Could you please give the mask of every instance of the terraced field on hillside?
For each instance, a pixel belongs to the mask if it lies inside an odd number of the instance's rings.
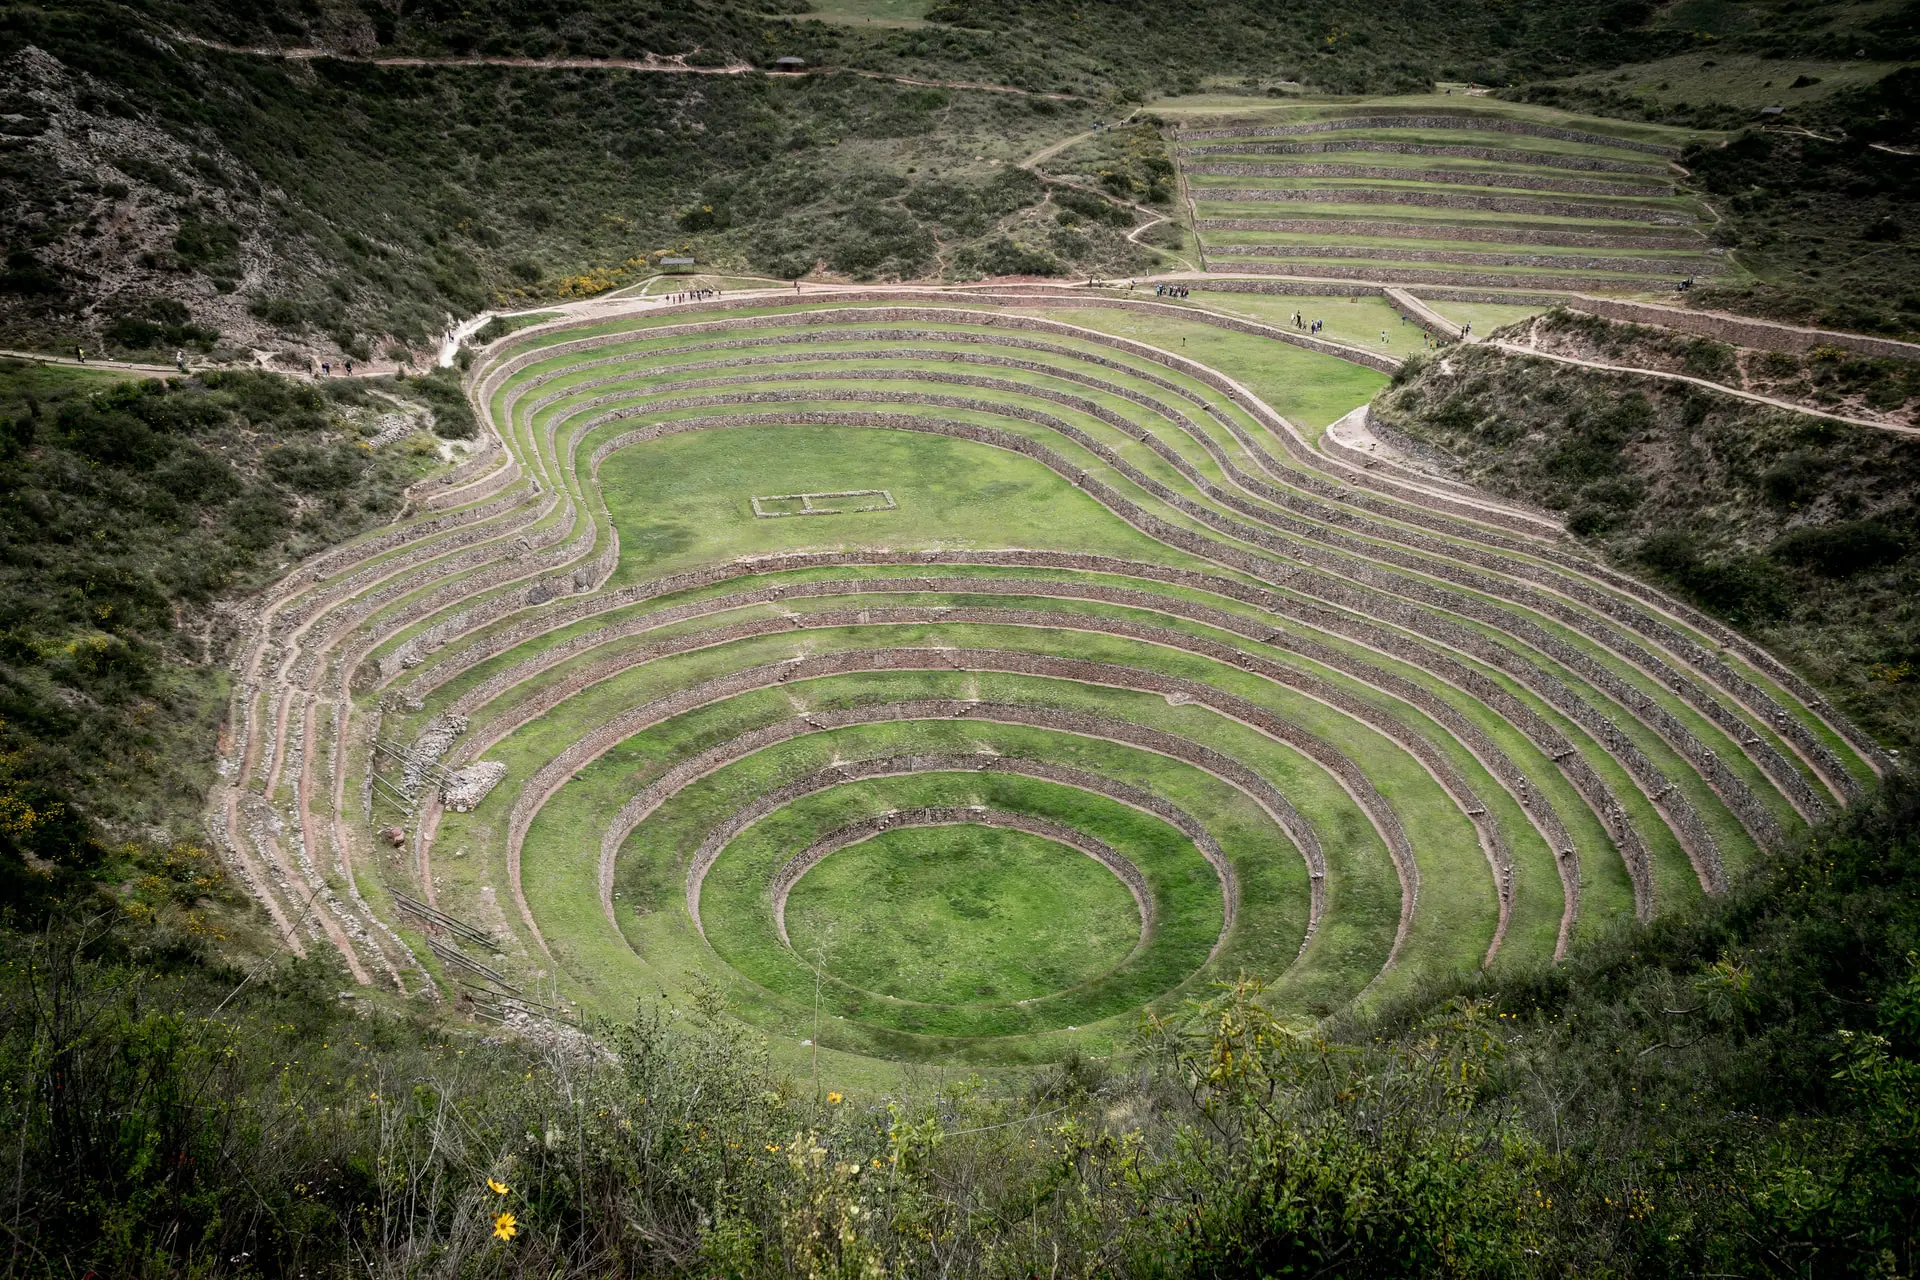
[[[1188,120],[1179,131],[1176,151],[1209,269],[1226,272],[1470,286],[1626,291],[1665,290],[1687,275],[1710,276],[1723,271],[1725,261],[1706,237],[1709,212],[1677,188],[1680,147],[1692,134],[1609,121],[1549,121],[1483,101],[1472,104],[1296,106],[1225,118]]]
[[[267,603],[239,674],[230,782],[217,799],[233,857],[298,949],[338,947],[362,981],[446,994],[481,1015],[613,1013],[710,988],[792,1061],[818,1047],[837,1080],[885,1080],[891,1061],[1016,1065],[1123,1045],[1137,1018],[1242,972],[1269,978],[1277,1006],[1307,1017],[1431,972],[1558,956],[1577,935],[1714,892],[1741,863],[1854,796],[1884,761],[1798,677],[1735,633],[1564,546],[1551,518],[1365,458],[1324,452],[1206,352],[1117,334],[1172,309],[1082,297],[1065,313],[1036,295],[887,292],[659,308],[599,322],[535,326],[487,349],[471,377],[492,445],[419,495],[402,523],[302,566]],[[1180,332],[1271,343],[1242,322],[1185,311]],[[1334,356],[1278,347],[1299,380],[1348,376]]]

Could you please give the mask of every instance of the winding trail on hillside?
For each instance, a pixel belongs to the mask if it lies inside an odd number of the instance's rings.
[[[1827,420],[1842,422],[1908,436],[1920,436],[1920,427],[1902,425],[1881,420],[1857,417],[1776,398],[1690,375],[1629,365],[1614,364],[1552,352],[1522,344],[1489,339],[1484,344],[1511,355],[1535,358],[1599,371],[1645,377],[1689,384],[1762,405]]]
[[[923,78],[848,67],[825,66],[773,71],[734,61],[715,67],[691,66],[684,60],[692,54],[667,56],[648,54],[640,58],[594,57],[537,58],[522,56],[465,55],[384,55],[362,54],[310,46],[252,46],[231,44],[177,31],[173,36],[182,42],[223,53],[290,61],[332,60],[381,67],[406,68],[471,68],[488,67],[542,70],[609,70],[642,73],[732,76],[757,73],[790,77],[846,74],[911,86],[988,92],[1059,101],[1087,101],[1085,95],[1035,90],[983,82]]]

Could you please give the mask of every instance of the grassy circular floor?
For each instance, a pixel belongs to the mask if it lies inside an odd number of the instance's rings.
[[[850,986],[904,1000],[943,1005],[1026,999],[1082,984],[1119,964],[1139,940],[1141,924],[1136,904],[1114,873],[1076,850],[1022,831],[971,825],[892,830],[827,857],[796,883],[786,906],[789,932],[796,953]]]

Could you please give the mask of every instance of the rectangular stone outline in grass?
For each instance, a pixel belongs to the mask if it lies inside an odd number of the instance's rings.
[[[756,518],[778,518],[794,516],[853,514],[897,509],[897,505],[889,490],[881,489],[786,494],[782,495],[752,496],[750,500]],[[877,496],[882,501],[852,508],[830,507],[816,507],[813,500],[867,497]],[[800,503],[800,509],[783,511],[767,510],[762,504],[795,501]]]

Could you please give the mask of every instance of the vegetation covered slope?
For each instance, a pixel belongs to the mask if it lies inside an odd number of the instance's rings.
[[[1636,571],[1648,572],[1759,638],[1817,680],[1851,715],[1909,751],[1920,744],[1920,642],[1913,602],[1920,597],[1920,531],[1914,521],[1920,487],[1920,439],[1745,402],[1686,384],[1599,372],[1470,345],[1409,368],[1374,406],[1375,420],[1397,436],[1438,451],[1446,464],[1496,492],[1519,495],[1566,513],[1570,530]],[[1812,361],[1811,373],[1838,378],[1841,360]],[[1725,354],[1708,342],[1703,358]]]
[[[0,737],[0,876],[22,923],[101,876],[116,884],[127,860],[158,875],[148,907],[173,905],[161,882],[175,878],[188,912],[218,878],[217,864],[194,845],[194,818],[210,785],[226,676],[218,667],[232,632],[220,602],[265,584],[290,560],[391,517],[402,485],[422,469],[421,453],[399,444],[371,445],[379,416],[396,408],[355,387],[330,396],[268,374],[228,373],[166,382],[8,361],[0,367]]]
[[[1109,225],[1064,247],[1002,223],[1045,200],[1043,184],[1011,163],[1091,118],[1084,104],[906,86],[850,76],[799,79],[472,68],[454,70],[373,68],[335,61],[280,63],[177,43],[161,48],[85,11],[8,27],[25,47],[6,60],[16,135],[6,141],[8,271],[1,329],[15,344],[111,339],[117,348],[177,345],[216,329],[229,349],[257,343],[366,358],[396,341],[419,349],[460,316],[521,298],[584,296],[636,278],[662,251],[730,261],[789,278],[820,268],[852,278],[1066,271],[1067,264],[1136,270],[1150,258]],[[197,331],[142,345],[114,326],[183,306]]]
[[[716,991],[676,1015],[644,1007],[628,1025],[600,1027],[603,1046],[495,1040],[343,1009],[324,965],[302,961],[261,977],[128,949],[131,938],[7,935],[0,1018],[0,1114],[11,1138],[8,1260],[16,1275],[392,1276],[432,1269],[477,1276],[1114,1275],[1193,1277],[1321,1271],[1349,1276],[1906,1276],[1920,1261],[1920,909],[1920,795],[1903,779],[1798,852],[1770,861],[1726,898],[1582,948],[1564,966],[1410,996],[1379,1016],[1316,1030],[1277,1025],[1245,986],[1141,1029],[1134,1062],[1069,1059],[1009,1097],[967,1081],[919,1080],[882,1102],[814,1090],[769,1066],[760,1044],[720,1013]]]
[[[0,280],[0,338],[17,345],[110,340],[119,349],[293,347],[303,354],[381,356],[392,343],[418,349],[455,317],[495,304],[607,290],[669,251],[786,277],[815,269],[854,279],[1141,273],[1157,258],[1120,238],[1133,216],[1096,217],[1043,202],[1044,188],[1007,166],[1149,96],[1241,76],[1343,92],[1424,90],[1441,78],[1518,83],[1675,53],[1698,39],[1688,21],[1610,0],[1541,0],[1467,9],[1342,1],[1306,14],[1257,2],[1220,7],[959,3],[937,6],[907,27],[857,26],[714,0],[639,15],[623,5],[179,3],[86,1],[54,7],[9,5],[0,24],[0,232],[8,258]],[[694,70],[768,66],[779,55],[877,74],[1013,86],[1066,99],[948,90],[843,75],[799,78],[489,67],[399,67],[221,52],[209,46],[316,49],[359,58],[675,58]]]

